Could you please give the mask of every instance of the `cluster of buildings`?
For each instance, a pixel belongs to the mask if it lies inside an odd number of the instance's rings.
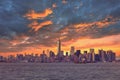
[[[98,50],[98,52],[96,55],[94,49],[90,49],[88,53],[88,51],[83,51],[85,52],[81,53],[81,50],[75,50],[74,46],[71,46],[70,52],[68,53],[69,52],[63,53],[65,52],[61,50],[61,43],[60,38],[57,43],[57,46],[58,50],[56,55],[53,51],[50,51],[46,54],[44,50],[42,54],[28,54],[22,55],[24,54],[18,54],[15,56],[11,55],[6,58],[2,56],[0,56],[0,62],[15,62],[13,63],[18,62],[29,62],[44,63],[50,63],[63,62],[67,62],[82,63],[87,63],[102,62],[111,62],[116,61],[116,54],[111,50],[105,51],[101,49],[102,50]]]

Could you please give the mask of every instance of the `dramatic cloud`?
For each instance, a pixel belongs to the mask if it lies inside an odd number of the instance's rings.
[[[84,23],[76,24],[75,26],[76,28],[85,27],[96,26],[100,28],[107,27],[110,25],[114,24],[120,19],[113,19],[112,17],[108,17],[103,20],[101,21],[90,22],[92,23],[88,22],[90,23]]]
[[[61,38],[64,48],[62,49],[69,50],[68,48],[72,45],[73,45],[79,48],[84,48],[82,49],[93,47],[97,48],[99,47],[106,48],[110,48],[116,52],[120,52],[116,46],[120,45],[119,38],[117,38],[120,34],[120,0],[108,0],[110,1],[104,0],[73,0],[75,1],[69,0],[18,0],[0,0],[0,54],[9,53],[19,53],[17,52],[26,53],[24,52],[34,53],[34,52],[38,53],[45,49],[51,49],[55,51],[56,51],[56,41],[60,38]],[[81,45],[79,44],[82,43]]]
[[[28,26],[30,27],[36,32],[41,28],[45,26],[53,24],[53,22],[49,20],[50,21],[45,21],[41,23],[39,23],[35,21]]]
[[[26,17],[29,19],[40,19],[44,18],[53,13],[54,12],[50,9],[48,8],[46,9],[42,12],[41,13],[37,13],[33,10],[29,11],[25,16]]]

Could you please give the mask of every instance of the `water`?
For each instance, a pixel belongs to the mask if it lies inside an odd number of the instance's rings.
[[[98,63],[82,64],[66,63],[0,63],[0,80],[120,80],[120,63]]]

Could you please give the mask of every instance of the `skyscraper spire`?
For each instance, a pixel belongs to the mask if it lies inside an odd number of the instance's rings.
[[[61,42],[60,37],[57,42],[57,48],[58,50],[57,54],[60,54],[61,50]]]

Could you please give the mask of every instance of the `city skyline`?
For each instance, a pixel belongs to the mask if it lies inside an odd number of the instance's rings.
[[[54,51],[50,50],[46,49],[48,50],[43,50],[42,53],[19,53],[15,55],[8,55],[7,57],[1,56],[0,57],[0,62],[9,63],[20,63],[18,62],[27,63],[29,62],[34,63],[59,63],[59,62],[62,63],[60,62],[65,63],[89,63],[104,62],[117,62],[119,61],[116,56],[116,53],[111,50],[109,50],[105,51],[104,49],[100,49],[99,48],[98,53],[96,53],[94,48],[90,48],[89,51],[86,50],[82,52],[79,48],[79,50],[74,48],[76,47],[75,46],[71,46],[69,50],[71,51],[66,52],[63,50],[62,49],[62,43],[60,37],[57,41],[57,52],[55,53]]]
[[[118,58],[117,60],[116,54],[117,53],[115,53],[111,50],[106,51],[102,49],[99,49],[97,54],[96,54],[94,49],[90,48],[92,49],[88,49],[90,50],[88,51],[81,52],[81,50],[75,50],[75,49],[72,45],[71,48],[70,53],[68,52],[64,52],[64,51],[59,49],[61,45],[59,43],[58,46],[58,50],[57,55],[55,52],[51,51],[52,50],[45,52],[43,49],[43,52],[39,54],[31,53],[20,54],[20,53],[15,55],[14,57],[14,55],[10,55],[6,57],[2,56],[0,56],[0,62],[7,63],[30,63],[28,62],[33,63],[90,63],[105,62],[118,62],[120,61]],[[57,41],[60,42],[60,40]]]
[[[82,50],[83,52],[90,49],[90,48],[94,48],[96,54],[98,49],[111,50],[115,52],[117,56],[120,56],[120,4],[120,0],[99,0],[101,1],[95,0],[77,0],[73,1],[69,0],[28,0],[30,1],[24,0],[1,0],[0,3],[0,51],[0,55],[5,56],[12,55],[10,54],[15,55],[21,53],[35,53],[40,54],[44,50],[51,50],[56,53],[56,54],[62,50],[66,52],[72,52],[73,49],[74,51],[73,45],[75,47],[75,50]],[[59,41],[57,45],[58,38],[62,41]]]

